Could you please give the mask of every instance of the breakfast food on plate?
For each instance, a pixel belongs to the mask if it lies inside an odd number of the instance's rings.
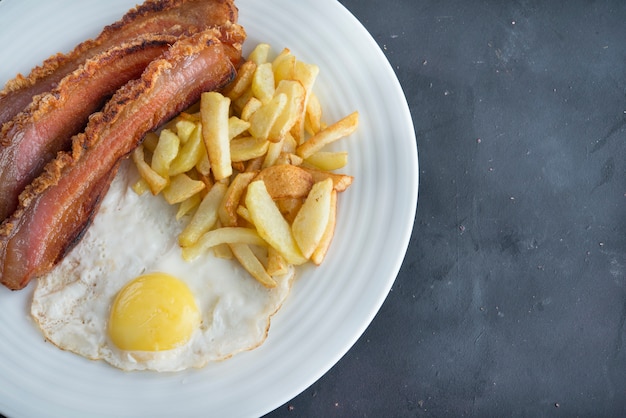
[[[240,351],[255,348],[265,340],[271,315],[279,308],[288,294],[294,275],[293,269],[275,278],[277,286],[269,290],[249,277],[247,273],[228,260],[204,256],[191,263],[182,259],[176,239],[186,223],[176,220],[176,207],[149,193],[138,195],[130,187],[138,177],[132,161],[126,160],[122,165],[92,224],[81,241],[53,271],[39,279],[33,296],[32,315],[47,339],[59,347],[92,359],[102,359],[123,370],[141,370],[174,371],[192,367],[200,367],[211,361],[223,360]]]
[[[70,52],[66,54],[59,53],[49,58],[40,66],[35,68],[25,77],[20,75],[9,81],[0,93],[0,126],[26,108],[34,96],[51,90],[63,77],[76,69],[88,59],[111,48],[148,34],[168,34],[176,36],[188,32],[190,28],[202,29],[212,27],[219,27],[229,22],[236,23],[238,16],[238,11],[232,0],[148,0],[141,5],[130,10],[118,21],[106,27],[96,38],[85,41],[78,45]]]
[[[259,346],[267,337],[271,318],[287,298],[299,264],[321,264],[330,248],[337,219],[337,196],[352,184],[352,176],[333,172],[347,164],[347,152],[329,152],[326,146],[353,133],[359,124],[357,111],[328,125],[322,121],[322,107],[313,89],[320,68],[297,59],[287,48],[274,56],[269,44],[259,43],[244,61],[240,47],[247,34],[236,22],[237,10],[229,0],[150,0],[104,31],[97,41],[84,42],[70,54],[43,64],[53,73],[80,60],[86,62],[68,75],[56,79],[51,95],[68,101],[55,101],[45,94],[35,98],[31,107],[4,125],[3,134],[15,129],[22,131],[25,145],[39,140],[35,132],[46,119],[63,134],[79,127],[75,120],[89,116],[84,132],[72,136],[70,149],[59,151],[19,195],[17,208],[0,224],[0,282],[11,289],[21,289],[37,276],[30,312],[47,340],[59,347],[90,359],[101,359],[123,370],[176,371],[207,364]],[[70,99],[92,89],[91,106],[108,93],[97,88],[121,68],[127,68],[126,81],[99,111],[70,112],[79,105]],[[0,157],[0,173],[12,173],[23,152],[16,144],[10,158]],[[20,79],[27,88],[44,79],[43,70],[35,70],[28,79]],[[179,22],[201,21],[208,12],[212,18],[180,31]],[[12,81],[0,100],[12,100],[6,92],[19,91],[20,82]],[[120,55],[115,67],[96,73],[119,51]],[[143,34],[138,44],[130,34],[147,29],[165,34]],[[20,142],[7,139],[5,149]],[[82,77],[93,74],[94,79],[88,83]]]
[[[170,35],[152,35],[114,47],[88,60],[80,68],[64,78],[51,92],[37,96],[28,108],[6,123],[0,133],[0,142],[5,144],[0,150],[0,219],[4,219],[16,209],[19,195],[30,182],[41,173],[44,165],[55,157],[58,152],[68,149],[71,144],[71,137],[81,131],[90,115],[100,109],[104,98],[109,97],[120,87],[128,81],[139,77],[147,65],[165,51],[178,38]]]
[[[198,99],[201,92],[219,88],[227,84],[235,75],[235,69],[223,45],[216,36],[215,30],[208,30],[179,40],[159,58],[151,62],[139,79],[133,80],[117,91],[102,111],[91,116],[85,132],[73,137],[72,151],[59,153],[55,159],[46,165],[44,173],[33,181],[21,195],[19,208],[0,226],[0,261],[2,268],[1,282],[11,289],[23,288],[33,277],[48,271],[76,241],[93,215],[114,174],[120,160],[135,148],[147,132],[162,124]]]
[[[32,71],[28,78],[18,77],[8,83],[0,95],[0,125],[4,124],[0,132],[0,220],[4,220],[17,208],[19,195],[30,182],[41,173],[44,165],[55,157],[57,152],[70,149],[71,137],[84,129],[88,116],[99,109],[107,98],[128,81],[139,77],[149,62],[155,59],[181,36],[188,36],[202,29],[213,27],[219,28],[218,38],[227,45],[243,43],[243,32],[229,29],[237,15],[237,10],[231,2],[219,2],[212,0],[147,1],[148,2],[128,13],[118,22],[109,26],[94,40],[82,43],[68,55],[57,55]],[[232,57],[235,65],[239,64],[240,52],[233,52]],[[25,99],[31,102],[26,107]]]

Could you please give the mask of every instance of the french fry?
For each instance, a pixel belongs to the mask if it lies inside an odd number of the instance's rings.
[[[234,80],[223,90],[223,94],[234,101],[240,97],[243,93],[249,89],[256,69],[256,62],[248,60],[241,65]]]
[[[337,202],[337,191],[333,189],[331,195],[330,211],[329,216],[328,223],[318,246],[310,257],[311,261],[316,265],[321,265],[327,253],[333,238],[336,224]]]
[[[302,158],[295,154],[286,152],[281,152],[274,165],[281,165],[285,164],[289,165],[300,166],[303,162],[304,160]]]
[[[145,162],[143,145],[139,145],[132,153],[132,158],[140,175],[147,183],[153,195],[156,195],[162,191],[168,184],[168,179],[163,178],[157,173]]]
[[[272,71],[272,67],[271,63],[264,63],[257,66],[252,80],[251,87],[250,87],[254,97],[258,98],[264,104],[268,103],[274,95],[275,87],[274,75]]]
[[[263,180],[267,191],[274,200],[288,198],[302,198],[308,195],[314,183],[312,175],[300,167],[286,164],[281,164],[268,167],[260,171],[254,180]]]
[[[213,247],[223,244],[230,244],[237,243],[260,246],[267,246],[267,244],[261,237],[256,230],[252,228],[234,227],[222,227],[208,231],[200,236],[194,244],[189,246],[183,247],[182,252],[184,260],[190,261],[198,257]]]
[[[306,108],[305,125],[305,130],[311,135],[318,133],[322,128],[322,108],[318,98],[315,93],[311,92],[309,96]]]
[[[174,176],[178,174],[186,173],[196,166],[201,160],[204,154],[206,154],[206,149],[203,145],[202,132],[202,124],[193,124],[194,128],[181,148],[176,156],[172,161],[169,167],[169,176]],[[188,128],[187,124],[184,128]]]
[[[264,286],[268,288],[274,288],[277,284],[275,280],[268,274],[263,265],[252,251],[248,245],[239,243],[234,244],[229,244],[230,249],[235,257],[244,268],[247,271],[258,281]]]
[[[281,213],[288,223],[292,224],[295,218],[303,204],[304,198],[297,198],[288,198],[276,199],[275,201]]]
[[[176,219],[189,218],[178,239],[185,260],[191,260],[211,251],[215,257],[233,258],[259,282],[269,288],[277,285],[272,276],[285,274],[292,266],[306,263],[321,264],[328,253],[337,221],[337,194],[347,189],[353,181],[353,176],[331,172],[347,165],[346,151],[324,151],[324,147],[354,132],[358,125],[358,111],[328,126],[322,120],[322,105],[313,90],[319,71],[318,66],[300,61],[286,48],[270,61],[271,46],[261,43],[254,48],[240,67],[234,81],[220,92],[202,93],[200,100],[165,125],[159,134],[149,133],[131,156],[141,177],[131,186],[138,194],[149,190],[154,194],[161,194],[171,204],[178,204]]]
[[[275,82],[277,83],[284,79],[291,80],[294,78],[296,58],[290,51],[289,49],[285,48],[278,55],[272,62],[272,69],[274,73]]]
[[[252,116],[263,104],[260,100],[255,97],[249,97],[242,109],[240,113],[241,120],[249,121]]]
[[[190,197],[184,201],[180,203],[178,210],[176,214],[176,219],[179,220],[183,217],[190,213],[197,207],[198,207],[202,199],[199,193]]]
[[[152,156],[151,168],[163,178],[169,178],[169,170],[171,163],[177,155],[179,150],[180,140],[175,133],[168,129],[163,129],[159,136],[159,140]]]
[[[208,153],[205,146],[204,141],[202,141],[199,147],[199,151],[200,157],[195,167],[198,173],[204,176],[209,176],[211,172],[211,165],[209,160]]]
[[[281,80],[276,87],[275,94],[285,94],[287,97],[287,104],[272,126],[269,135],[269,140],[273,142],[279,142],[291,129],[298,121],[304,111],[306,95],[305,89],[299,81],[291,80]]]
[[[231,101],[230,99],[217,92],[207,92],[201,94],[201,104],[202,134],[213,174],[216,180],[218,180],[229,177],[232,173],[230,154],[230,146],[228,132],[229,109]]]
[[[307,260],[302,254],[292,234],[290,226],[283,217],[268,192],[263,181],[254,181],[249,184],[245,200],[245,203],[255,226],[260,236],[279,252],[285,259],[289,263],[295,265],[304,264]]]
[[[229,135],[228,135],[231,140],[236,137],[240,135],[249,129],[250,125],[248,121],[241,119],[235,116],[230,116],[228,123]]]
[[[176,132],[182,144],[186,143],[190,137],[192,133],[196,128],[197,124],[190,120],[184,119],[178,119],[175,124],[176,128]]]
[[[294,74],[293,79],[299,81],[306,91],[306,99],[302,110],[298,116],[297,120],[292,129],[292,134],[300,145],[304,140],[304,128],[305,114],[308,103],[308,99],[312,92],[313,86],[319,73],[319,67],[314,64],[309,64],[296,60],[294,70]]]
[[[239,205],[237,208],[237,213],[241,218],[247,222],[252,225],[253,221],[248,210],[245,206]]]
[[[192,179],[184,173],[180,173],[170,178],[170,183],[162,191],[162,195],[169,204],[175,204],[183,202],[198,193],[206,187],[202,181]]]
[[[237,226],[237,210],[243,194],[248,185],[256,175],[256,172],[243,172],[238,174],[237,174],[231,182],[220,205],[218,214],[221,222],[224,226]]]
[[[218,219],[218,212],[219,206],[228,187],[223,183],[215,183],[200,204],[190,221],[179,236],[179,244],[183,247],[187,247],[194,244],[204,233],[208,231],[214,226]]]
[[[314,184],[311,190],[292,223],[292,232],[295,240],[303,255],[308,259],[319,245],[329,220],[331,204],[331,196],[333,189],[333,181],[329,178],[325,180]]]
[[[278,142],[270,142],[268,146],[267,151],[263,159],[262,168],[266,168],[275,164],[282,151],[283,147],[286,137],[282,137]]]
[[[230,143],[231,162],[242,162],[266,155],[269,143],[267,140],[257,138],[250,136],[233,139]]]
[[[265,104],[264,104],[250,116],[250,121],[251,125],[249,129],[250,134],[256,138],[262,140],[273,140],[277,142],[278,138],[269,138],[270,131],[275,122],[278,118],[287,104],[287,96],[281,93],[275,96]]]
[[[289,269],[289,266],[279,252],[272,247],[268,247],[268,256],[266,272],[271,276],[277,276],[282,275],[287,273]]]
[[[265,43],[258,43],[255,47],[249,54],[247,58],[248,61],[252,61],[258,65],[268,62],[268,58],[271,48],[269,44]]]
[[[307,158],[305,161],[310,164],[322,170],[327,171],[331,171],[336,170],[342,168],[347,164],[348,160],[348,153],[345,151],[332,152],[322,151],[318,151]]]
[[[313,154],[317,152],[327,145],[351,134],[358,128],[358,112],[354,112],[349,115],[323,129],[300,145],[298,147],[296,152],[300,156],[305,159],[309,158]]]
[[[318,182],[326,179],[327,178],[331,178],[333,182],[333,188],[338,192],[343,192],[353,183],[354,177],[349,175],[330,172],[304,166],[300,167],[307,172],[312,175],[314,182]]]
[[[138,195],[142,195],[146,192],[150,190],[148,183],[146,182],[144,178],[140,177],[132,186],[133,191]]]

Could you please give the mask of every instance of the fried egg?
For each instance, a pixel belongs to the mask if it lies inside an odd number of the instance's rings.
[[[263,287],[234,261],[215,257],[210,253],[191,262],[183,261],[177,239],[185,224],[185,220],[175,220],[176,208],[149,193],[138,195],[129,187],[138,178],[133,165],[124,161],[89,228],[81,240],[52,272],[39,279],[33,295],[31,313],[47,340],[61,348],[91,359],[101,359],[123,370],[177,371],[229,358],[239,352],[255,348],[263,343],[268,333],[271,316],[279,309],[289,292],[294,275],[293,270],[284,276],[276,277],[277,287],[270,289]]]

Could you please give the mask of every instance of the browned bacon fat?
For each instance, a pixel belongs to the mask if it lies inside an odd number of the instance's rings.
[[[68,150],[71,145],[71,137],[84,129],[89,115],[99,110],[107,99],[119,88],[131,79],[138,78],[149,63],[163,53],[178,38],[171,35],[154,35],[135,40],[110,49],[87,60],[85,64],[62,79],[58,86],[49,93],[37,96],[27,109],[5,124],[0,133],[0,221],[10,215],[17,207],[19,195],[30,182],[41,173],[44,165],[55,157],[59,151]]]
[[[120,21],[106,27],[97,38],[83,42],[68,54],[57,54],[46,60],[42,65],[34,68],[27,77],[20,75],[9,81],[0,93],[0,127],[28,106],[34,96],[51,90],[63,77],[72,72],[88,59],[110,48],[138,37],[156,33],[180,35],[192,28],[203,29],[222,26],[228,22],[237,23],[238,11],[232,0],[147,0],[146,2],[126,13]]]
[[[204,31],[188,37],[184,37],[175,44],[161,57],[150,64],[139,79],[133,80],[117,91],[101,112],[95,113],[90,119],[85,132],[74,137],[71,152],[62,152],[51,162],[46,165],[44,173],[30,184],[21,196],[19,208],[0,226],[0,282],[12,289],[21,289],[34,277],[50,270],[74,244],[88,224],[109,184],[120,160],[133,150],[147,132],[154,129],[199,99],[201,92],[219,89],[232,80],[236,71],[224,46],[215,35],[215,31]]]

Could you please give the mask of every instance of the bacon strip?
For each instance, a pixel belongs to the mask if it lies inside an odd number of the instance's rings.
[[[30,182],[42,172],[44,165],[55,157],[58,152],[70,149],[72,136],[82,131],[86,125],[89,115],[99,110],[107,99],[119,88],[128,81],[139,77],[148,64],[162,54],[178,38],[171,35],[155,35],[133,41],[110,49],[88,60],[78,69],[61,80],[58,86],[49,93],[37,96],[27,109],[4,125],[0,133],[0,208],[0,221],[10,215],[17,207],[19,195]]]
[[[177,41],[163,56],[150,64],[139,79],[131,81],[117,91],[101,112],[96,113],[90,118],[86,131],[74,137],[71,152],[61,152],[53,161],[46,165],[44,173],[29,185],[21,196],[19,208],[0,226],[0,281],[10,289],[21,289],[33,278],[50,270],[76,242],[98,206],[99,201],[108,188],[111,178],[121,159],[128,155],[141,141],[146,133],[156,128],[197,100],[202,92],[221,88],[234,78],[236,71],[225,48],[215,35],[215,31],[205,31]]]
[[[26,78],[21,74],[9,81],[0,93],[0,127],[28,106],[34,96],[49,91],[65,76],[75,70],[88,59],[115,46],[147,34],[162,34],[181,35],[193,28],[200,30],[224,25],[229,22],[236,23],[238,16],[238,11],[232,0],[148,0],[142,5],[130,10],[118,21],[106,27],[97,38],[84,41],[68,54],[57,54],[49,58],[40,66],[35,67]],[[224,43],[229,41],[223,38]]]

